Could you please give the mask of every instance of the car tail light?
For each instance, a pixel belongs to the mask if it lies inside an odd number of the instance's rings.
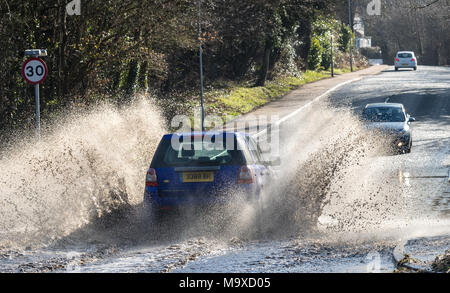
[[[415,61],[415,58],[412,58],[411,61]]]
[[[247,184],[254,183],[254,178],[252,170],[247,166],[243,166],[239,169],[238,180],[238,184]]]
[[[394,60],[398,62],[400,60],[397,58]]]
[[[154,168],[150,168],[147,173],[146,180],[146,186],[150,187],[154,187],[158,186],[157,176],[156,171]]]

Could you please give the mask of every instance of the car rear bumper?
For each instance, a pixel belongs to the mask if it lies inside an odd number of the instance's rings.
[[[213,205],[224,205],[228,203],[237,196],[249,200],[255,199],[258,194],[257,189],[255,184],[243,184],[236,188],[221,191],[199,192],[177,190],[167,191],[169,190],[162,191],[155,187],[146,187],[144,197],[144,201],[159,209],[163,210],[167,209],[168,210],[175,208],[208,206]]]
[[[409,64],[399,62],[395,62],[395,65],[394,63],[395,68],[417,68],[417,63],[407,63]]]

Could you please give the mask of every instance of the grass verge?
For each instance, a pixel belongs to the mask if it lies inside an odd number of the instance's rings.
[[[300,77],[294,76],[279,76],[271,80],[267,81],[265,86],[253,87],[254,81],[246,81],[239,83],[228,81],[219,81],[205,87],[204,101],[205,103],[205,111],[207,115],[216,115],[227,121],[236,116],[248,113],[270,102],[281,98],[291,91],[296,89],[305,84],[331,77],[331,71],[304,71]],[[157,100],[160,107],[165,110],[165,118],[167,119],[169,131],[173,132],[177,130],[168,122],[176,115],[187,115],[191,121],[191,126],[193,121],[200,122],[200,101],[197,90],[179,92],[173,93],[164,99]],[[334,70],[335,75],[351,72],[349,68]],[[357,71],[366,67],[355,68]]]
[[[290,76],[284,76],[278,77],[271,81],[267,81],[265,86],[253,87],[243,84],[230,84],[222,85],[222,89],[212,89],[205,94],[206,107],[206,111],[221,116],[229,115],[234,116],[245,114],[250,112],[266,104],[271,101],[278,99],[282,97],[291,91],[305,84],[317,81],[322,79],[331,77],[331,71],[306,71],[300,77]],[[351,71],[346,69],[335,69],[335,75],[342,74]]]

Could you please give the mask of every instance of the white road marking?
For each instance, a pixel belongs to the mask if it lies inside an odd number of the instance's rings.
[[[330,93],[343,86],[352,82],[354,82],[362,79],[363,77],[362,76],[357,78],[340,83],[328,90],[324,93],[310,101],[304,105],[300,107],[291,113],[281,118],[277,121],[274,123],[278,126],[282,123],[290,119],[295,116],[306,108],[311,105],[315,102],[330,94]],[[256,138],[263,134],[265,132],[267,132],[267,127],[259,132],[253,135],[254,138]]]

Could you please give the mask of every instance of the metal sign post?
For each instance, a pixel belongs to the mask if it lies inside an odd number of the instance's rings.
[[[352,47],[352,39],[353,27],[352,22],[351,7],[350,0],[348,0],[348,13],[349,23],[350,35],[349,42],[350,60],[350,67],[352,73],[353,71],[353,64]]]
[[[201,0],[198,0],[198,29],[199,47],[200,67],[200,81],[201,101],[201,128],[203,132],[205,130],[204,123],[205,116],[204,101],[203,79],[203,57],[202,42],[202,38],[201,33],[202,35],[201,24]]]
[[[333,36],[331,33],[331,77],[334,77],[334,59],[333,44]]]
[[[39,89],[39,84],[37,84],[33,87],[35,87],[35,94],[36,116],[36,135],[39,141],[40,139],[40,108]]]
[[[34,85],[35,90],[36,118],[36,135],[38,140],[40,140],[40,105],[39,88],[39,84],[44,81],[47,75],[48,71],[47,67],[44,61],[38,57],[48,56],[46,50],[36,49],[38,50],[25,50],[25,56],[30,56],[30,58],[23,64],[22,69],[22,75],[27,83]]]

